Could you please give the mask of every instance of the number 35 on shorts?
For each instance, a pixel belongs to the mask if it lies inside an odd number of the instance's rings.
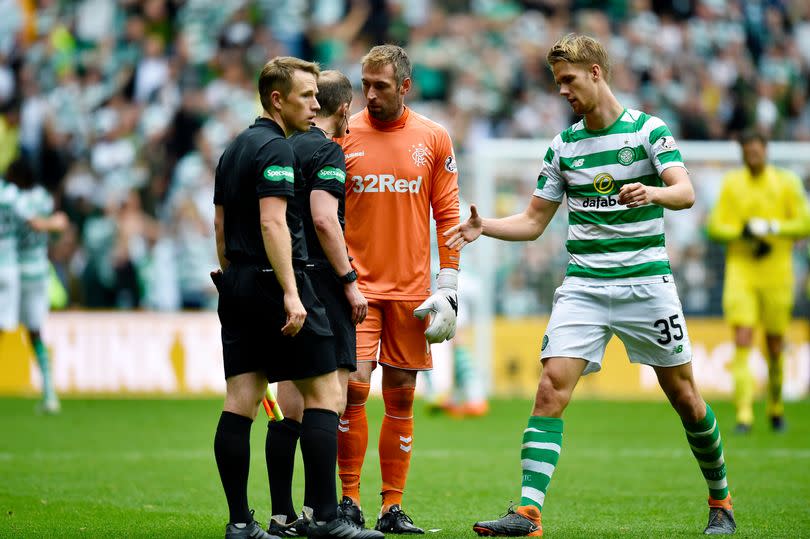
[[[666,318],[662,318],[655,321],[653,325],[660,335],[656,340],[660,345],[665,346],[672,344],[672,348],[671,355],[683,354],[684,346],[683,342],[685,335],[680,314],[675,314]]]

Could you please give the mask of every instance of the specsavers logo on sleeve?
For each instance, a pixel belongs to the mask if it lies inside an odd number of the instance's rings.
[[[285,181],[290,183],[294,183],[294,175],[293,168],[291,167],[269,166],[264,170],[263,175],[266,180],[271,181]]]
[[[344,171],[336,167],[326,166],[319,171],[317,175],[320,179],[327,180],[333,180],[337,181],[341,183],[345,183],[346,175]]]

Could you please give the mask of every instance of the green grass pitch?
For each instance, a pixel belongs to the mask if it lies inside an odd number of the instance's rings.
[[[213,457],[212,440],[222,400],[64,400],[61,416],[36,416],[34,400],[0,398],[0,537],[222,537],[227,513]],[[705,483],[688,449],[680,423],[666,403],[591,401],[574,401],[567,411],[562,455],[549,490],[542,518],[547,538],[610,537],[698,537],[707,518]],[[488,417],[463,420],[428,415],[418,402],[414,450],[404,507],[417,524],[431,530],[426,537],[457,538],[475,536],[470,527],[473,521],[498,517],[505,512],[510,500],[519,501],[519,445],[531,404],[525,400],[494,401]],[[769,431],[760,409],[754,431],[747,438],[733,435],[733,411],[728,403],[713,404],[721,424],[740,537],[810,537],[810,401],[787,404],[788,432],[777,436]],[[270,511],[263,451],[265,419],[262,413],[253,430],[249,496],[259,522],[266,522]],[[370,446],[364,469],[363,504],[371,524],[378,509],[380,479],[376,443],[382,411],[380,400],[369,402]],[[294,492],[298,505],[303,495],[300,459]]]

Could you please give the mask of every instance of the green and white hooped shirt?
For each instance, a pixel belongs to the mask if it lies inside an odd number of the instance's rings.
[[[568,240],[565,245],[570,256],[565,281],[587,284],[630,284],[666,281],[665,275],[672,275],[665,245],[663,207],[651,204],[631,209],[618,203],[618,192],[623,185],[636,182],[652,186],[664,186],[660,176],[665,169],[674,166],[685,167],[680,152],[668,127],[658,118],[636,110],[625,109],[616,122],[603,130],[587,130],[583,119],[555,137],[547,151],[534,195],[555,202],[561,202],[566,195],[569,214]]]
[[[0,272],[17,271],[17,229],[19,222],[19,190],[15,185],[8,182],[0,176]]]
[[[49,192],[40,184],[30,189],[20,189],[19,194],[21,217],[17,230],[18,238],[17,247],[21,279],[45,279],[49,271],[48,246],[48,232],[36,232],[28,225],[27,221],[33,218],[44,218],[50,216],[54,209],[54,201]]]

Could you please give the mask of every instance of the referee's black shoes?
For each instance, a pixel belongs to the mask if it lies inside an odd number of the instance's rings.
[[[374,530],[368,530],[360,527],[349,518],[340,512],[336,518],[327,522],[317,522],[311,519],[307,523],[307,537],[310,539],[384,539],[384,533]]]
[[[225,539],[282,539],[275,535],[272,535],[263,530],[259,523],[254,520],[248,523],[231,523],[227,524],[225,534]],[[251,517],[253,513],[251,510]]]

